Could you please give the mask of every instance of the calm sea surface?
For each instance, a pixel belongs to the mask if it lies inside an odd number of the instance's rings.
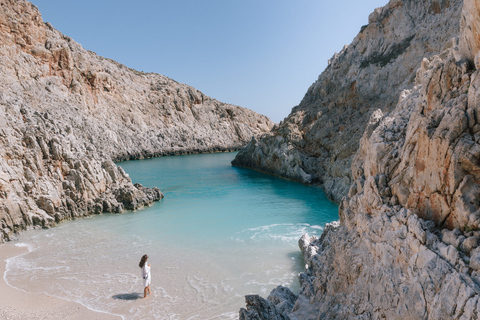
[[[222,153],[168,157],[119,163],[134,181],[150,187],[158,186],[166,196],[163,200],[143,210],[121,214],[106,214],[64,223],[50,230],[34,230],[23,233],[15,245],[28,246],[29,253],[9,259],[5,278],[11,285],[30,292],[41,292],[79,302],[92,309],[120,315],[125,319],[238,319],[238,309],[244,306],[244,295],[254,293],[266,296],[277,285],[286,285],[298,291],[297,274],[303,270],[303,261],[297,243],[302,234],[321,235],[324,224],[338,219],[337,206],[329,201],[320,188],[304,185],[229,165],[236,153]],[[152,273],[152,297],[140,300],[143,292],[138,263],[144,253],[149,254]]]

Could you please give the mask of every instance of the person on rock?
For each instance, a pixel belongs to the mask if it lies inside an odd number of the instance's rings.
[[[148,255],[146,254],[144,255],[143,255],[139,264],[139,266],[142,270],[142,275],[144,287],[144,299],[145,297],[146,299],[147,295],[151,293],[150,289],[151,279],[151,274],[150,269],[151,265],[146,263],[148,259]]]

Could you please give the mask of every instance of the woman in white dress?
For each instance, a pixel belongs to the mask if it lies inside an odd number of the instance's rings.
[[[147,296],[147,292],[149,294],[151,293],[150,288],[151,280],[151,276],[150,269],[151,265],[146,263],[148,259],[148,255],[144,254],[146,255],[143,255],[139,264],[139,266],[142,270],[142,275],[144,287],[144,298],[148,297]]]

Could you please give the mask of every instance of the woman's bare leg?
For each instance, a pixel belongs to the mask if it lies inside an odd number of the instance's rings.
[[[148,297],[147,296],[147,294],[148,286],[144,288],[144,298]]]

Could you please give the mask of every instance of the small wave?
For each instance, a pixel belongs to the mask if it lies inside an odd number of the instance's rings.
[[[219,304],[219,302],[210,298],[210,296],[217,296],[218,290],[218,285],[215,284],[202,278],[197,277],[193,277],[193,278],[188,277],[188,283],[191,288],[192,288],[201,296],[202,302],[217,305]]]
[[[206,318],[202,317],[199,315],[195,315],[188,318],[185,320],[231,320],[238,319],[238,312],[226,312],[212,317]]]
[[[206,319],[207,320],[224,320],[226,319],[231,320],[238,319],[238,312],[225,312],[227,313],[223,313],[217,316],[214,316],[210,318]]]
[[[223,291],[226,292],[232,292],[234,289],[234,287],[227,285],[226,284],[223,288]]]
[[[170,305],[176,304],[179,299],[179,297],[177,296],[172,296],[168,294],[167,290],[162,287],[155,287],[155,292],[160,292],[160,295],[164,301],[168,301]]]
[[[296,243],[301,236],[306,233],[317,235],[319,231],[323,231],[323,226],[313,225],[305,223],[300,223],[298,224],[274,224],[245,229],[238,233],[241,237],[232,237],[232,240],[239,243],[245,242],[245,239],[258,242],[273,240],[274,241],[279,241],[283,243]]]
[[[20,242],[22,243],[16,243],[15,246],[18,247],[26,247],[28,250],[28,252],[31,252],[35,250],[34,246],[31,244]]]
[[[55,271],[62,271],[60,270],[69,271],[70,269],[70,267],[66,266],[58,266],[50,267],[36,266],[34,267],[33,267],[28,268],[32,271],[40,271],[44,272]]]
[[[274,286],[279,284],[280,283],[283,285],[289,285],[292,281],[296,275],[296,273],[291,272],[293,273],[286,273],[281,276],[282,277],[277,277],[269,278],[267,282],[263,282],[253,279],[245,283],[246,286],[264,286],[262,287],[269,286]]]

